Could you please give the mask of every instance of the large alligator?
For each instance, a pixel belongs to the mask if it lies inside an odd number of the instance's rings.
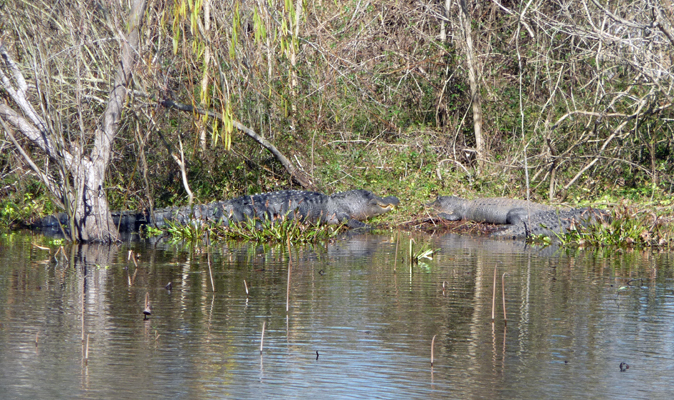
[[[610,215],[604,210],[589,208],[573,208],[567,209],[540,211],[532,214],[527,218],[521,220],[514,224],[509,224],[503,229],[492,233],[490,236],[513,239],[525,239],[534,236],[542,235],[554,238],[558,235],[562,235],[580,227],[587,227],[591,225],[610,221]]]
[[[352,228],[365,227],[363,220],[388,212],[399,204],[399,200],[393,196],[381,198],[366,190],[355,190],[327,195],[317,192],[289,190],[252,195],[247,195],[226,201],[197,206],[192,209],[188,207],[173,209],[155,210],[154,217],[150,222],[157,227],[163,227],[167,221],[171,221],[184,224],[193,221],[218,221],[225,224],[242,222],[250,219],[259,221],[268,220],[272,221],[283,218],[294,219],[313,224],[317,223],[335,225],[343,223]]]
[[[436,200],[428,205],[432,207],[439,212],[438,216],[442,218],[454,221],[464,220],[496,224],[516,224],[530,215],[540,211],[551,211],[556,209],[553,207],[544,205],[523,200],[504,198],[480,198],[472,200],[468,200],[453,196],[439,196]]]
[[[141,225],[148,225],[160,228],[166,227],[169,222],[181,224],[194,223],[237,223],[249,220],[259,221],[266,220],[272,221],[283,218],[295,219],[308,223],[317,223],[334,225],[343,223],[352,228],[358,228],[367,226],[361,221],[387,212],[393,209],[399,204],[399,200],[393,196],[381,198],[366,190],[354,190],[327,195],[317,192],[289,190],[252,195],[247,195],[229,200],[190,207],[179,207],[156,209],[153,213],[125,211],[111,213],[114,222],[120,230],[126,232],[138,230]],[[54,227],[67,222],[67,217],[62,213],[42,220],[36,225],[42,227]]]
[[[437,211],[440,218],[456,221],[465,219],[479,222],[503,225],[508,225],[492,234],[492,236],[507,238],[520,239],[536,235],[544,235],[554,237],[559,234],[564,234],[574,227],[590,225],[607,219],[608,215],[605,211],[588,208],[557,208],[523,200],[504,198],[480,198],[473,200],[468,200],[452,196],[439,196],[436,200],[428,205],[432,207]]]

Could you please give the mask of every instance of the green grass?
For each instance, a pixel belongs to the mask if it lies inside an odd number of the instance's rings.
[[[168,223],[167,234],[174,240],[195,243],[205,239],[212,240],[242,240],[263,243],[284,243],[289,242],[293,244],[304,243],[314,243],[328,240],[333,238],[342,230],[342,226],[334,226],[322,224],[309,224],[288,218],[284,218],[273,221],[252,219],[240,223],[227,225],[222,223],[208,224],[195,223],[185,224]],[[156,235],[158,230],[154,229],[152,233]]]

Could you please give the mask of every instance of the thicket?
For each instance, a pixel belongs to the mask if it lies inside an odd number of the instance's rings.
[[[674,188],[672,109],[673,9],[668,0],[629,0],[435,1],[234,1],[180,0],[147,2],[136,67],[107,176],[105,192],[114,210],[186,204],[193,193],[195,203],[203,203],[244,194],[303,186],[331,193],[356,187],[399,196],[405,206],[399,216],[421,211],[418,206],[438,194],[528,196],[535,200],[564,201],[594,200],[609,192],[609,200],[626,197],[659,199],[664,207]],[[0,1],[1,40],[33,84],[30,93],[32,103],[46,115],[70,145],[88,148],[114,81],[120,39],[129,10],[126,2],[87,2],[73,0],[54,3],[39,1]],[[54,211],[42,185],[3,127],[0,150],[0,211],[5,221]],[[37,166],[55,179],[67,179],[25,138],[15,137]],[[268,141],[293,165],[291,170],[241,127]],[[484,144],[475,139],[479,128]]]

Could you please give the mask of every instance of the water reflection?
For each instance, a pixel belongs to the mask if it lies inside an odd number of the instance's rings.
[[[528,247],[521,243],[458,236],[416,237],[417,243],[426,242],[442,250],[425,265],[409,267],[409,235],[403,234],[353,236],[324,245],[291,248],[236,243],[216,244],[207,252],[177,244],[129,242],[120,246],[86,246],[44,250],[49,238],[15,234],[0,240],[0,385],[8,398],[142,398],[149,397],[194,398],[310,397],[333,398],[503,398],[580,397],[663,398],[669,394],[669,379],[674,372],[672,254],[648,252],[566,251]],[[502,287],[505,291],[508,323],[503,323]],[[152,307],[149,319],[143,320],[147,293]],[[430,366],[431,339],[435,335],[434,367]],[[259,348],[263,323],[265,327],[263,354]],[[627,362],[631,369],[620,373],[620,362]],[[128,256],[130,250],[138,254],[137,265]],[[496,301],[494,297],[494,266],[497,270]],[[293,265],[288,286],[288,262]]]

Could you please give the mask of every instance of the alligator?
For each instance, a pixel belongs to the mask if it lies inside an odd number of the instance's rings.
[[[351,228],[362,228],[368,226],[361,221],[387,212],[398,206],[399,200],[393,196],[381,198],[366,190],[355,190],[326,195],[318,192],[291,190],[280,191],[244,196],[228,200],[190,207],[173,207],[154,210],[151,215],[147,212],[124,211],[111,213],[114,223],[118,226],[120,231],[128,232],[138,230],[143,224],[164,229],[170,222],[179,224],[198,223],[221,223],[226,225],[251,220],[255,221],[258,227],[263,220],[273,221],[284,218],[293,219],[312,224],[318,223],[331,225],[344,224]],[[65,226],[68,220],[66,215],[62,213],[55,216],[50,216],[41,220],[36,226],[41,227],[57,227],[59,222]]]
[[[524,200],[504,198],[480,198],[473,200],[468,200],[453,196],[439,196],[436,200],[428,205],[438,211],[438,217],[449,220],[456,221],[462,219],[507,226],[493,233],[491,236],[516,239],[521,239],[536,235],[554,236],[568,232],[572,227],[581,226],[587,226],[608,219],[607,211],[588,208],[557,208]]]
[[[351,228],[361,228],[367,226],[361,221],[390,211],[399,204],[399,200],[393,196],[381,198],[366,190],[355,190],[327,195],[316,192],[292,190],[286,190],[259,194],[242,196],[234,199],[197,206],[192,209],[188,207],[173,209],[156,210],[153,217],[149,223],[159,228],[165,226],[168,221],[184,224],[193,221],[199,221],[220,222],[225,224],[242,222],[248,220],[262,221],[267,220],[272,221],[284,218],[300,220],[302,222],[314,224],[318,223],[331,225],[344,224]]]
[[[524,200],[504,198],[480,198],[472,200],[468,200],[453,196],[439,196],[434,202],[427,204],[439,212],[438,217],[453,221],[463,220],[464,219],[479,222],[497,224],[516,224],[525,219],[532,214],[541,211],[551,211],[556,209],[552,207]]]
[[[511,239],[526,239],[533,236],[543,235],[555,238],[570,231],[579,227],[587,227],[591,225],[610,221],[610,217],[608,212],[603,210],[586,207],[587,208],[576,208],[555,210],[539,211],[530,215],[528,219],[523,219],[516,223],[507,225],[504,229],[493,232],[490,236]]]

